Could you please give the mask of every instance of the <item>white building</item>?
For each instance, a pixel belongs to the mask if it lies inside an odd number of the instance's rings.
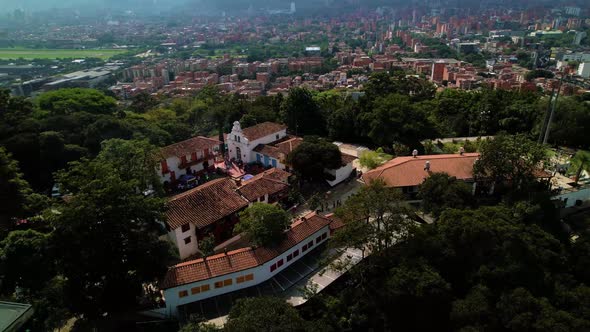
[[[202,239],[208,236],[213,236],[217,245],[233,236],[233,227],[239,220],[238,213],[255,202],[274,204],[287,196],[290,188],[288,181],[291,174],[279,169],[272,168],[246,181],[237,181],[227,178],[216,179],[193,189],[170,198],[167,204],[166,223],[169,239],[176,245],[181,260],[200,253],[199,244]]]
[[[253,151],[258,145],[271,143],[279,140],[287,136],[287,126],[270,122],[265,122],[248,128],[242,129],[240,124],[237,120],[233,125],[231,133],[227,135],[226,143],[227,145],[229,158],[248,163],[255,161],[256,157]]]
[[[310,252],[330,237],[331,231],[338,227],[338,221],[330,217],[326,217],[311,213],[292,224],[289,230],[285,232],[285,239],[275,247],[261,247],[255,248],[249,247],[215,255],[205,258],[181,263],[170,268],[166,274],[161,284],[166,302],[166,316],[177,316],[179,308],[184,305],[256,285],[268,280]]]
[[[215,156],[214,151],[218,150],[220,142],[216,140],[199,136],[161,148],[160,153],[161,160],[157,168],[158,175],[160,176],[162,183],[174,183],[181,174],[193,174],[198,175],[208,170],[214,169],[214,160]]]
[[[579,65],[577,72],[578,75],[584,78],[590,78],[590,62],[584,62]]]

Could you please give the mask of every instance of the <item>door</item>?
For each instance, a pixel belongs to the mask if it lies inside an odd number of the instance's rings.
[[[277,167],[277,163],[276,159],[272,159],[272,167],[276,168]]]
[[[265,155],[264,158],[264,166],[269,166],[269,159],[270,159],[269,157]]]
[[[262,156],[260,154],[256,154],[256,158],[257,162],[262,163]]]
[[[241,149],[238,147],[236,147],[236,158],[239,162],[240,161],[242,160]]]

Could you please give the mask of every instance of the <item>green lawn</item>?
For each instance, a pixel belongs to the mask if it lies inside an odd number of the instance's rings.
[[[88,58],[92,57],[96,58],[107,59],[117,54],[120,54],[126,52],[125,50],[105,49],[39,49],[17,48],[0,48],[0,58],[5,60],[22,58],[27,59],[45,59],[68,58]]]

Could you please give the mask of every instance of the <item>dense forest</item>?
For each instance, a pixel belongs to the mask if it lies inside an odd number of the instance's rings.
[[[11,96],[8,91],[0,91],[0,299],[32,303],[36,314],[31,323],[33,330],[52,330],[74,316],[81,322],[98,322],[147,305],[139,299],[142,283],[156,282],[168,265],[178,260],[169,244],[159,239],[165,202],[154,172],[154,149],[198,135],[221,136],[238,119],[244,127],[270,120],[287,124],[291,133],[303,136],[322,136],[333,140],[364,144],[394,154],[413,149],[424,150],[421,141],[432,138],[506,134],[501,136],[515,148],[538,149],[529,139],[536,138],[549,101],[543,94],[493,90],[464,91],[448,90],[438,93],[429,82],[395,73],[372,75],[359,99],[336,91],[314,92],[297,87],[288,94],[247,100],[235,95],[222,95],[214,88],[206,88],[193,97],[162,99],[143,93],[124,104],[99,91],[87,89],[65,89],[44,93],[33,99]],[[285,317],[287,330],[403,330],[524,331],[582,331],[590,329],[590,274],[590,249],[588,233],[581,233],[575,242],[570,241],[553,209],[543,195],[532,197],[528,191],[501,196],[493,204],[467,201],[462,186],[452,184],[452,179],[436,178],[431,187],[443,191],[451,204],[433,200],[428,208],[439,220],[434,224],[415,228],[398,221],[393,229],[405,236],[378,247],[362,266],[350,272],[345,286],[314,298],[301,312],[277,306],[274,317]],[[549,143],[588,149],[586,129],[590,127],[590,95],[559,98]],[[231,315],[227,329],[241,331],[254,330],[262,322],[273,331],[268,312],[259,312],[260,320],[246,319],[259,304],[243,302]],[[57,182],[60,193],[69,195],[66,201],[51,198],[50,192]],[[396,202],[388,193],[377,192],[378,202]],[[188,329],[212,329],[197,320]],[[141,190],[153,186],[158,194],[146,197]],[[350,220],[346,204],[341,213]],[[348,204],[364,204],[361,197]],[[361,226],[359,234],[373,234]],[[492,143],[488,149],[501,149]]]

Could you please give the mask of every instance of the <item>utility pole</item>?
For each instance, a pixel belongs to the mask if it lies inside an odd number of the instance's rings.
[[[554,86],[553,86],[547,106],[547,111],[546,109],[545,115],[543,119],[542,126],[539,133],[538,139],[538,143],[541,144],[543,140],[544,135],[548,120],[551,112],[552,104],[553,99],[556,87]]]
[[[558,99],[563,82],[564,76],[566,75],[562,75],[562,76],[559,83],[557,93],[555,97],[547,125],[543,142],[543,144],[547,144],[547,143],[549,136],[551,125],[554,115],[557,104]]]

